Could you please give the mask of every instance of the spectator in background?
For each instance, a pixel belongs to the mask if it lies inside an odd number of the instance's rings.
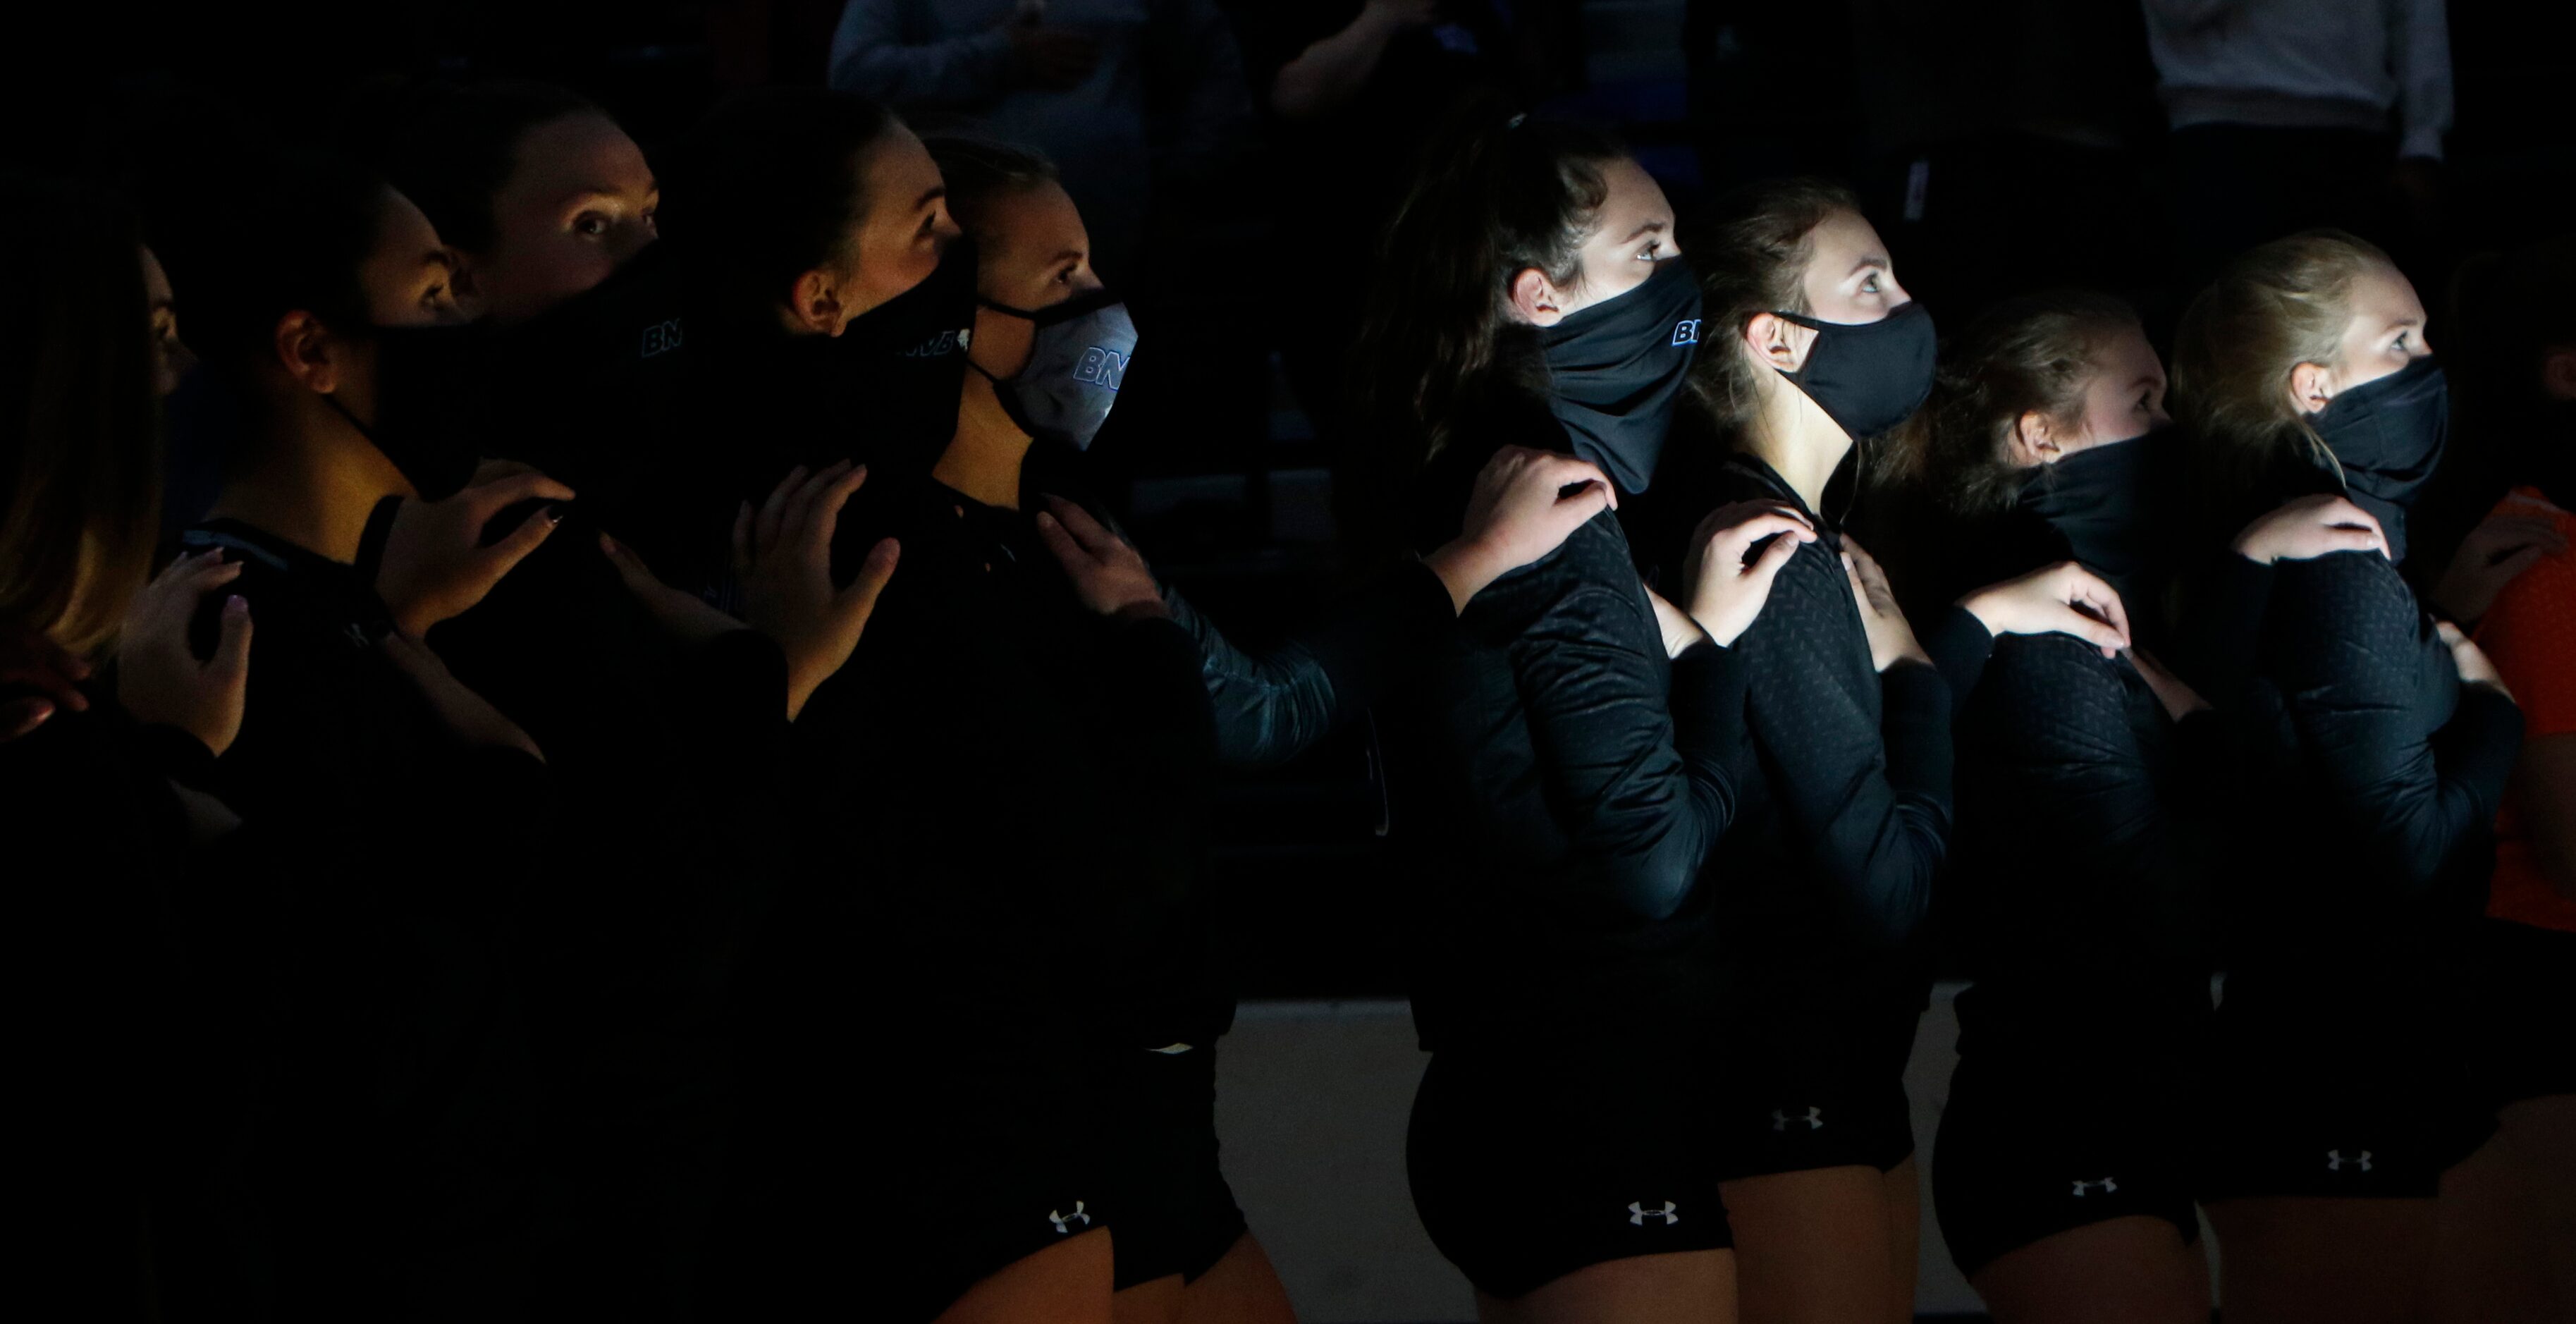
[[[2157,296],[2166,273],[2139,149],[2154,143],[2159,127],[2140,16],[2135,6],[2053,0],[1854,0],[1853,68],[1869,71],[1853,95],[1869,153],[1853,181],[1866,208],[1908,255],[1908,284],[1926,304],[1961,326],[2001,299],[2070,284],[2113,292],[2138,305],[2151,332],[2171,318]],[[2019,195],[2035,180],[2046,180],[2049,206],[1997,206],[1997,199]],[[2088,217],[2081,228],[2061,223],[2071,213]]]
[[[2444,136],[2454,116],[2446,0],[2145,0],[2147,34],[2171,128],[2179,280],[2188,288],[2208,279],[2225,260],[2249,246],[2314,226],[2338,226],[2390,246],[2406,266],[2410,241],[2430,225]]]
[[[1089,223],[1095,267],[1112,280],[1130,280],[1156,179],[1174,172],[1198,172],[1223,159],[1248,128],[1250,108],[1234,37],[1213,0],[850,0],[831,46],[829,81],[834,88],[864,94],[928,124],[945,112],[973,122],[992,137],[1037,148],[1060,166],[1063,185]]]

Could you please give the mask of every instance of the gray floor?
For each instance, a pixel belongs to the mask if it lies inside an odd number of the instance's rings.
[[[1412,1324],[1473,1319],[1470,1289],[1433,1249],[1414,1218],[1403,1169],[1404,1124],[1424,1058],[1416,1049],[1408,1010],[1402,1002],[1278,1002],[1247,1004],[1221,1048],[1218,1118],[1228,1176],[1253,1227],[1277,1265],[1305,1324]],[[1923,1022],[1908,1075],[1916,1134],[1927,1162],[1955,1057],[1954,985],[1944,985]],[[1951,1265],[1928,1206],[1927,1188],[1917,1310],[1928,1316],[1977,1313],[1978,1299]]]

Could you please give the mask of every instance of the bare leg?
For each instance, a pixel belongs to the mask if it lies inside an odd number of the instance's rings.
[[[1477,1293],[1478,1318],[1487,1324],[1735,1324],[1735,1255],[1727,1250],[1705,1250],[1630,1257],[1589,1266],[1559,1278],[1509,1302]]]
[[[1118,1290],[1112,1298],[1112,1324],[1175,1324],[1181,1317],[1184,1287],[1181,1274],[1176,1273]]]
[[[2533,1233],[2532,1215],[2543,1194],[2535,1188],[2511,1137],[2501,1132],[2444,1175],[2435,1214],[2438,1230],[2435,1298],[2438,1318],[2446,1324],[2479,1324],[2483,1321],[2551,1318],[2547,1305],[2551,1293],[2546,1250]]]
[[[1918,1277],[1921,1210],[1917,1157],[1911,1155],[1883,1176],[1888,1207],[1890,1263],[1889,1324],[1912,1324]]]
[[[2207,1324],[2211,1307],[2208,1263],[2200,1248],[2186,1244],[2171,1222],[2151,1216],[2134,1214],[2064,1231],[2002,1255],[1971,1279],[1997,1324]]]
[[[1076,1234],[1014,1262],[981,1280],[942,1313],[934,1324],[1111,1324],[1114,1271],[1112,1232],[1103,1229]]]
[[[2419,1324],[2431,1318],[2432,1250],[2436,1234],[2433,1200],[2311,1197],[2253,1197],[2220,1201],[2207,1207],[2221,1244],[2223,1276],[2221,1295],[2228,1324]]]
[[[1215,1265],[1185,1288],[1179,1318],[1182,1324],[1295,1324],[1295,1314],[1282,1284],[1259,1242],[1248,1231],[1239,1237]]]
[[[2534,1318],[2576,1319],[2576,1094],[2517,1101],[2500,1110],[2501,1128],[2532,1200],[2524,1206],[2522,1236],[2538,1244],[2545,1258],[2550,1293]]]
[[[1740,1316],[1744,1324],[1834,1324],[1894,1318],[1894,1305],[1888,1301],[1888,1266],[1893,1257],[1886,1175],[1864,1165],[1843,1166],[1739,1179],[1720,1186],[1736,1242]]]

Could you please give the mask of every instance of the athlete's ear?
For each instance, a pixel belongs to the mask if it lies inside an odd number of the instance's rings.
[[[1814,335],[1811,331],[1773,313],[1763,312],[1754,315],[1747,323],[1743,338],[1746,346],[1756,359],[1783,372],[1794,373],[1800,370]]]
[[[1539,270],[1533,267],[1523,269],[1514,276],[1510,286],[1511,303],[1523,321],[1536,326],[1551,326],[1562,320],[1565,297],[1562,291]]]
[[[788,317],[791,325],[800,330],[832,336],[840,335],[845,325],[835,280],[831,273],[818,269],[810,269],[800,274],[791,287],[788,297]]]
[[[2576,346],[2564,346],[2551,349],[2543,357],[2541,377],[2543,390],[2550,398],[2563,401],[2576,400]]]
[[[2293,367],[2289,375],[2288,390],[2294,408],[2301,414],[2315,413],[2324,409],[2336,392],[2333,370],[2329,366],[2315,363],[2299,363]]]
[[[2017,467],[2052,464],[2063,457],[2063,448],[2049,419],[2038,410],[2023,412],[2015,421],[2013,432],[2007,443],[2011,459]]]
[[[347,349],[333,335],[327,326],[307,310],[293,310],[282,315],[273,330],[273,352],[280,367],[303,387],[317,394],[330,394],[338,388],[345,365],[342,361]]]

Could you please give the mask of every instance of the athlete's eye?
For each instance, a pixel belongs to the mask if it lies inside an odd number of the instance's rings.
[[[597,212],[585,212],[577,217],[573,227],[576,232],[586,237],[598,238],[605,235],[611,227],[607,217]]]

